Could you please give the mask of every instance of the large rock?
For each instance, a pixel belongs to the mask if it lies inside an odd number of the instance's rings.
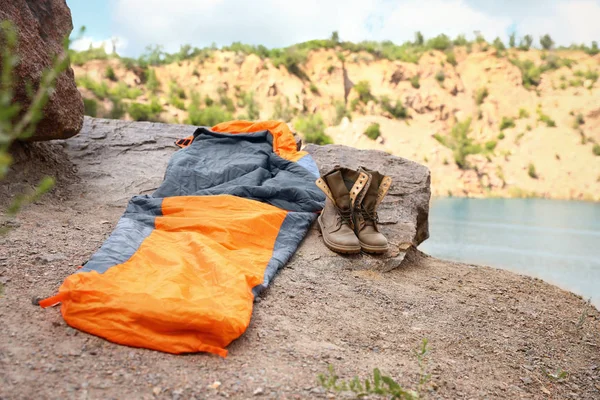
[[[84,127],[79,135],[62,143],[71,160],[77,167],[79,176],[86,184],[79,191],[81,195],[98,202],[124,208],[132,195],[152,193],[162,182],[166,166],[172,154],[178,148],[173,144],[176,140],[190,135],[196,130],[194,126],[141,122],[133,122],[90,118],[86,117]],[[353,256],[342,256],[332,252],[325,247],[316,228],[311,230],[297,254],[291,262],[291,266],[307,263],[326,263],[342,268],[364,268],[388,271],[399,266],[408,254],[429,237],[428,220],[430,193],[430,172],[425,166],[380,151],[364,150],[338,145],[319,146],[310,144],[304,148],[314,157],[322,173],[338,164],[352,168],[362,166],[380,171],[392,177],[393,183],[379,210],[382,231],[388,238],[391,245],[388,253],[380,256],[363,255]]]
[[[15,71],[15,101],[25,106],[29,103],[26,88],[26,82],[31,82],[36,86],[39,82],[43,71],[52,65],[52,61],[55,56],[63,52],[63,40],[70,35],[73,28],[70,10],[64,0],[0,0],[0,20],[11,20],[17,29],[19,41],[17,53],[20,62]],[[83,125],[84,108],[82,98],[76,87],[73,70],[69,67],[57,80],[55,90],[44,111],[45,115],[34,135],[29,139],[34,141],[69,138],[77,134]]]
[[[428,222],[430,191],[430,173],[427,167],[411,161],[376,150],[362,150],[340,145],[332,145],[320,146],[309,144],[304,148],[313,156],[322,174],[337,165],[356,169],[360,166],[379,171],[391,177],[393,181],[391,188],[379,208],[380,229],[388,239],[390,246],[388,253],[381,256],[357,256],[362,259],[361,263],[370,268],[386,271],[398,267],[403,260],[408,251],[413,249],[429,237]],[[352,255],[339,258],[342,263],[354,262],[357,257]],[[324,246],[316,245],[309,248],[318,248],[320,252],[330,253]]]

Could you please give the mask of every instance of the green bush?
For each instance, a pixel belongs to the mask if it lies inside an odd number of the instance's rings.
[[[450,65],[455,66],[457,65],[457,62],[456,57],[454,51],[448,51],[446,54],[446,60]]]
[[[456,46],[465,46],[469,43],[465,36],[463,35],[459,35],[454,39],[453,44]]]
[[[554,42],[548,34],[546,34],[540,38],[540,43],[543,49],[545,50],[549,50],[554,46]]]
[[[289,73],[294,75],[302,79],[307,79],[305,72],[301,69],[301,65],[307,60],[307,51],[302,51],[297,48],[297,46],[293,46],[284,50],[278,49],[272,50],[270,56],[273,64],[277,69],[281,65],[285,66]]]
[[[97,60],[108,59],[109,57],[105,50],[103,46],[100,47],[87,49],[89,50],[81,51],[69,50],[68,52],[71,64],[80,66],[92,60]]]
[[[539,117],[539,121],[543,122],[549,127],[556,127],[556,125],[555,121],[550,118],[549,116],[544,114],[540,111],[538,113]]]
[[[528,51],[533,43],[533,37],[530,35],[525,35],[522,39],[520,43],[519,48],[521,50]]]
[[[233,100],[229,97],[225,95],[221,95],[219,101],[220,105],[224,107],[228,112],[232,113],[236,110]]]
[[[380,125],[377,123],[371,123],[365,131],[364,134],[365,135],[370,138],[370,139],[375,140],[379,137],[381,133],[380,130]]]
[[[470,118],[462,122],[457,122],[452,129],[449,135],[443,136],[437,134],[433,137],[440,143],[453,151],[454,159],[459,168],[464,169],[468,168],[467,156],[474,154],[478,154],[482,152],[481,145],[475,143],[474,139],[470,137],[470,132],[471,118]]]
[[[495,49],[496,49],[497,53],[498,54],[499,54],[507,49],[506,48],[500,37],[496,37],[492,44]]]
[[[590,48],[587,48],[583,50],[588,54],[592,56],[594,56],[600,53],[600,50],[597,41],[592,41],[591,46]]]
[[[143,121],[160,122],[160,114],[162,111],[162,107],[156,99],[152,99],[150,104],[146,104],[134,102],[130,104],[128,108],[128,112],[131,118],[136,121]]]
[[[424,38],[423,34],[419,31],[415,32],[415,41],[413,42],[415,46],[423,46],[424,44]]]
[[[105,77],[110,80],[114,82],[118,81],[114,70],[111,66],[108,66],[106,69],[105,73]]]
[[[583,125],[585,122],[584,116],[581,113],[576,116],[575,122],[579,127],[579,125]]]
[[[121,82],[114,87],[114,88],[110,90],[110,98],[115,97],[121,99],[135,99],[142,95],[143,91],[136,87],[130,88],[123,82]]]
[[[317,86],[313,83],[310,84],[310,89],[311,93],[316,94],[314,95],[318,95],[320,94],[319,92],[319,88],[318,90]]]
[[[529,113],[526,109],[522,108],[519,109],[519,114],[518,118],[520,119],[525,118],[529,118],[530,114]]]
[[[585,79],[590,80],[594,83],[598,80],[599,76],[599,73],[596,71],[589,70],[584,74]]]
[[[217,105],[212,105],[205,108],[199,108],[197,104],[192,102],[188,108],[188,118],[185,123],[196,126],[204,126],[211,127],[223,122],[229,121],[233,119],[232,114],[228,111]]]
[[[444,34],[440,34],[434,38],[428,40],[426,46],[429,49],[433,49],[443,51],[448,49],[452,47],[452,42],[448,36]]]
[[[380,103],[383,109],[393,116],[394,118],[399,119],[404,119],[408,117],[408,111],[403,105],[400,99],[397,99],[393,107],[390,100],[387,96],[381,96]]]
[[[325,132],[325,124],[320,114],[315,114],[313,115],[299,117],[294,124],[294,128],[299,132],[303,134],[304,141],[308,143],[314,143],[320,145],[330,144],[334,142]]]
[[[91,79],[89,76],[85,75],[76,79],[76,83],[78,87],[83,87],[89,90],[97,97],[102,100],[108,97],[110,91],[108,86],[105,81],[100,83]]]
[[[364,80],[363,81],[359,81],[354,87],[354,89],[357,93],[361,102],[366,104],[368,101],[373,99],[373,95],[371,93],[370,83],[368,81]]]
[[[600,156],[600,145],[598,144],[594,144],[593,148],[592,150],[594,155],[599,156]]]
[[[157,92],[160,86],[160,84],[158,80],[155,72],[154,69],[148,69],[146,72],[146,84],[147,88],[150,92],[155,93]]]
[[[488,97],[489,93],[487,88],[485,87],[481,88],[479,88],[475,93],[475,101],[477,105],[479,105],[483,104],[484,100]]]
[[[114,119],[120,119],[126,114],[127,110],[127,109],[124,103],[118,98],[111,98],[112,106],[112,107],[109,114],[109,118]]]
[[[502,117],[502,119],[500,125],[500,130],[505,130],[503,129],[511,128],[515,127],[515,123],[513,119],[514,118],[506,117]]]
[[[420,76],[418,75],[414,75],[411,79],[410,77],[410,82],[413,88],[418,89],[420,88],[420,81],[419,83]]]
[[[333,65],[329,65],[327,69],[327,73],[330,74],[332,74],[334,72],[335,68]]]
[[[351,115],[344,103],[345,102],[339,101],[337,101],[334,103],[336,114],[334,121],[334,125],[339,125],[344,117],[348,117],[349,120],[351,120]]]
[[[83,99],[84,107],[84,114],[91,117],[96,117],[97,115],[97,101],[93,99],[89,99],[85,98]]]
[[[504,132],[501,132],[498,136],[498,140],[502,140],[506,137],[505,136]]]
[[[531,86],[538,86],[541,80],[541,69],[535,65],[532,61],[528,60],[511,59],[511,64],[512,63],[519,68],[522,74],[522,82],[525,88],[531,88]]]
[[[495,140],[490,140],[485,143],[485,146],[486,150],[491,152],[492,151],[496,148],[497,145],[497,141]]]
[[[509,39],[509,47],[511,48],[515,48],[516,46],[516,33],[514,32],[510,34]]]
[[[210,96],[206,95],[204,100],[205,106],[209,107],[213,105],[214,103],[213,99]]]
[[[584,83],[583,79],[574,79],[569,81],[569,85],[573,87],[582,87]]]
[[[439,70],[435,75],[435,79],[437,80],[440,85],[442,85],[445,79],[445,75],[443,70]]]
[[[170,96],[168,102],[169,100],[169,104],[181,110],[186,110],[185,104],[183,100],[182,100],[178,97],[174,96]]]
[[[531,178],[535,179],[538,179],[538,176],[535,167],[531,162],[528,166],[528,174]]]
[[[184,89],[180,87],[176,81],[171,81],[169,87],[171,96],[176,97],[183,100],[187,98],[186,94]]]

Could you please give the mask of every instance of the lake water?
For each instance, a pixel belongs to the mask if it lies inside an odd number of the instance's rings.
[[[441,258],[501,268],[536,277],[583,296],[586,300],[591,297],[593,304],[600,308],[600,204],[583,202],[536,199],[491,199],[433,198],[430,212],[430,238],[418,247],[426,253]]]

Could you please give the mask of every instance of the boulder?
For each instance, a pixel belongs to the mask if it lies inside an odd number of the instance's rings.
[[[183,125],[99,119],[86,117],[82,132],[74,138],[61,142],[70,158],[77,168],[78,174],[87,185],[77,191],[92,201],[124,208],[132,195],[152,193],[162,182],[166,166],[172,154],[177,148],[174,143],[178,139],[191,135],[195,130],[194,126]],[[429,237],[428,222],[430,191],[430,172],[425,166],[381,151],[357,149],[340,145],[321,146],[310,144],[303,148],[313,156],[322,173],[338,164],[353,168],[361,166],[377,170],[392,177],[393,183],[379,210],[380,229],[388,238],[391,247],[388,253],[379,256],[369,255],[338,255],[325,247],[315,226],[311,230],[290,265],[302,265],[306,263],[325,263],[340,268],[390,270],[400,266],[406,255],[414,251],[417,246]]]
[[[64,0],[0,0],[0,20],[9,20],[13,22],[18,34],[19,44],[17,50],[19,64],[15,69],[15,101],[26,107],[29,101],[26,90],[26,82],[31,82],[35,87],[39,82],[43,71],[52,65],[53,57],[63,52],[63,40],[70,35],[73,28],[70,10]],[[77,134],[82,127],[84,114],[83,100],[76,87],[73,70],[69,67],[57,80],[54,92],[44,110],[44,117],[40,122],[35,133],[29,140],[34,141],[69,138]]]
[[[351,147],[340,145],[331,145],[321,146],[309,144],[305,148],[315,160],[321,173],[327,172],[335,166],[340,165],[355,169],[361,166],[378,171],[393,178],[392,185],[387,195],[379,208],[380,230],[387,237],[390,244],[390,250],[382,256],[349,256],[339,257],[339,263],[356,263],[356,258],[361,258],[360,263],[367,268],[388,271],[399,266],[408,252],[413,250],[429,237],[428,222],[431,178],[429,169],[421,164],[380,151],[374,150],[361,150]],[[322,246],[320,237],[314,245],[302,247],[326,254],[335,254]],[[311,240],[310,234],[306,241]]]

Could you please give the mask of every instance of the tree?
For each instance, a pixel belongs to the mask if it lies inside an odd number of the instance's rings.
[[[543,49],[545,50],[549,50],[554,46],[554,42],[551,37],[547,34],[540,38],[540,43]]]
[[[331,35],[330,41],[334,43],[336,45],[340,43],[340,40],[338,31],[333,31]]]
[[[417,46],[422,46],[424,43],[424,37],[420,31],[417,31],[415,34],[415,40],[414,44]]]
[[[586,51],[588,54],[593,56],[598,54],[599,52],[600,54],[600,50],[598,46],[598,42],[596,41],[592,41],[591,46],[591,48]]]
[[[119,38],[115,36],[111,38],[112,46],[112,54],[115,55],[117,54],[116,50],[119,39]]]
[[[530,48],[533,42],[533,37],[530,35],[525,35],[521,41],[519,47],[520,50],[528,51]]]
[[[516,33],[514,32],[510,34],[509,39],[509,47],[511,48],[515,48],[516,46]]]
[[[500,38],[501,37],[496,37],[493,43],[493,46],[496,48],[497,52],[501,52],[505,50],[506,49],[504,44]]]

